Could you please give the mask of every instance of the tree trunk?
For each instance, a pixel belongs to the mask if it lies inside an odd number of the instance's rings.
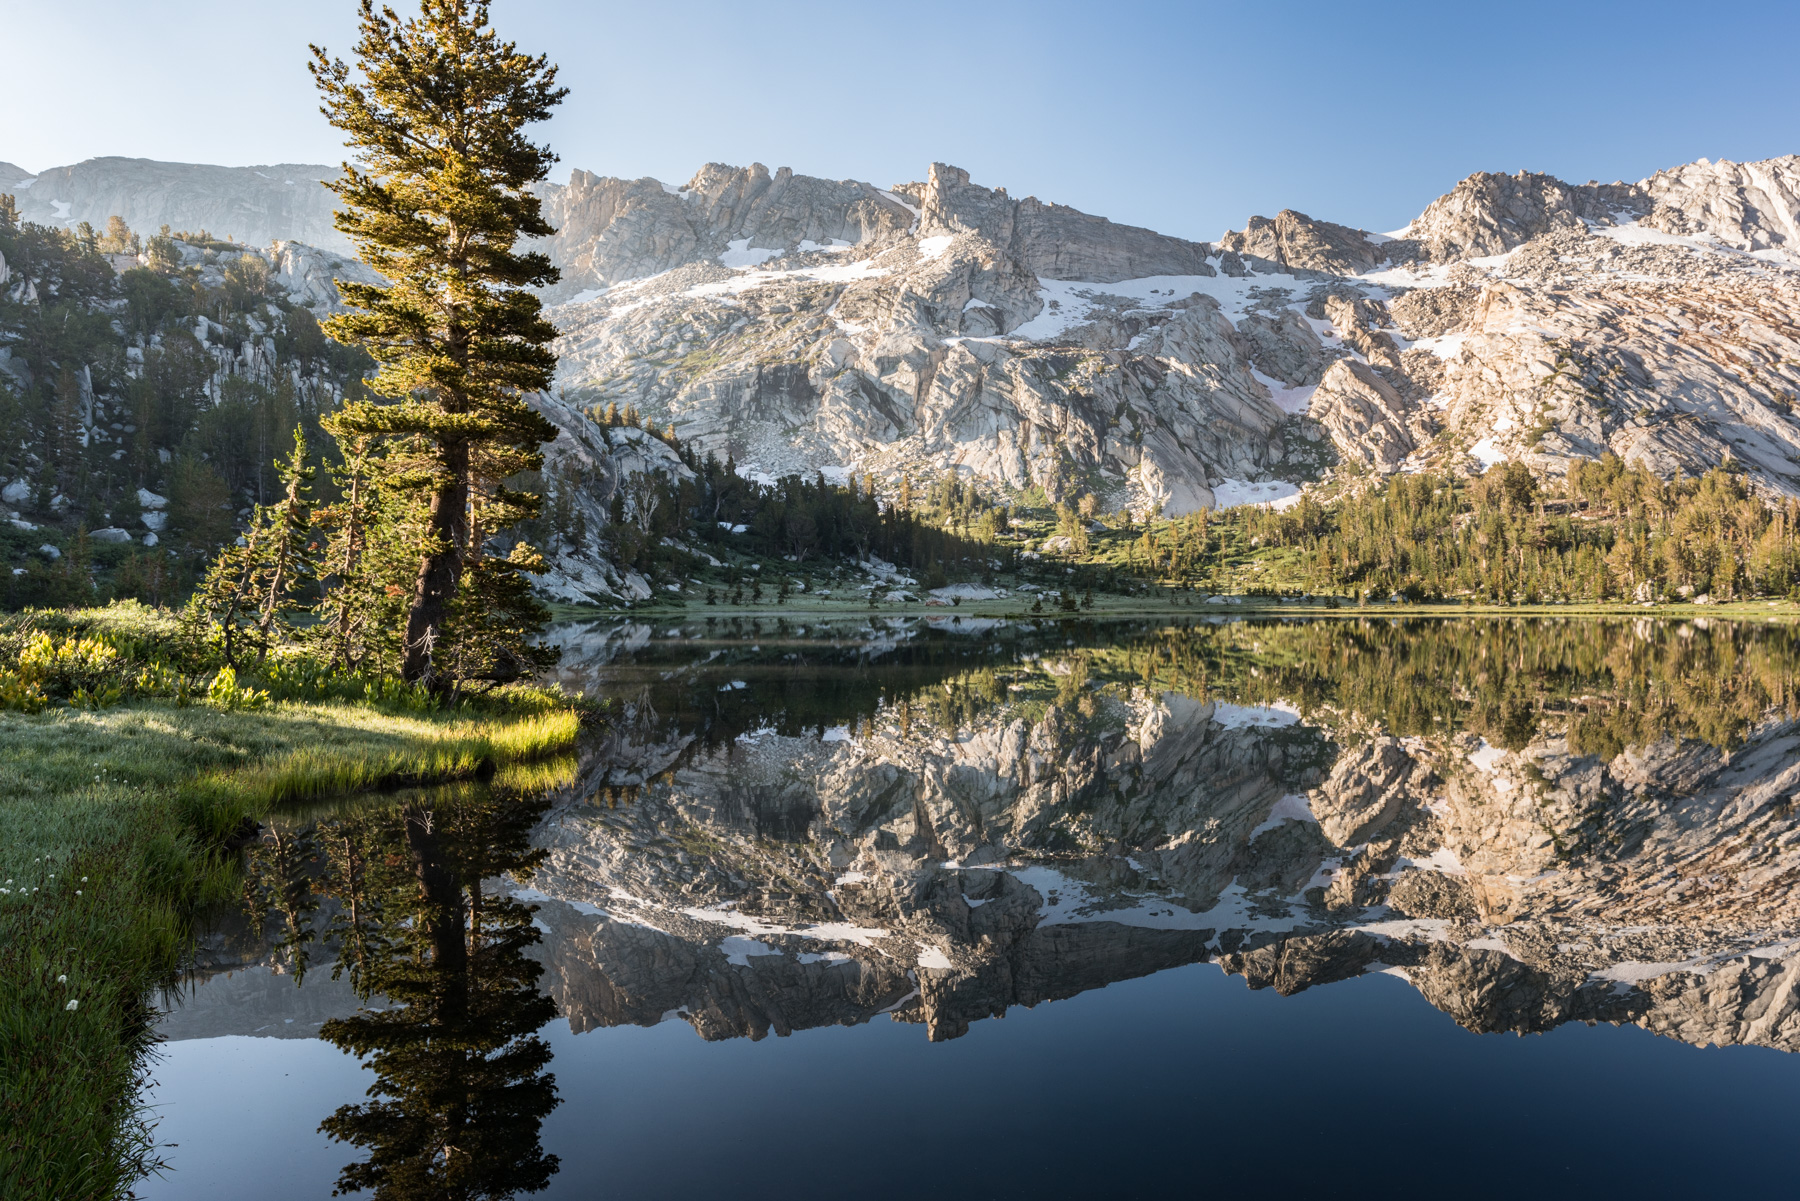
[[[409,683],[424,682],[435,687],[432,675],[432,649],[441,635],[447,611],[462,575],[462,559],[467,539],[468,478],[468,445],[460,440],[444,446],[442,466],[448,479],[433,492],[428,530],[433,544],[432,550],[423,556],[408,617],[403,651],[402,676]]]
[[[434,964],[445,979],[456,980],[464,976],[467,968],[466,911],[461,885],[436,832],[437,815],[433,809],[408,805],[403,810],[404,835],[416,880],[425,906],[426,931],[432,947]]]

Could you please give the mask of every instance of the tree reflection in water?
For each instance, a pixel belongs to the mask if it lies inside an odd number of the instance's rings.
[[[355,1016],[325,1022],[321,1037],[366,1061],[377,1077],[365,1103],[343,1106],[321,1123],[323,1133],[366,1150],[368,1158],[342,1169],[337,1195],[366,1190],[392,1200],[501,1198],[543,1190],[559,1163],[540,1146],[540,1124],[558,1103],[549,1045],[536,1033],[558,1010],[536,987],[542,968],[524,954],[539,938],[529,905],[482,888],[482,882],[503,875],[526,880],[545,853],[528,846],[528,833],[548,807],[541,790],[528,793],[497,783],[423,791],[292,826],[273,821],[264,845],[303,839],[319,848],[309,872],[314,890],[336,903],[325,935],[339,954],[334,974],[347,972],[365,1007]],[[292,856],[252,858],[252,907],[270,897],[285,914],[305,911],[304,904],[279,902],[295,893]],[[294,968],[303,967],[303,936],[290,928],[286,941]]]

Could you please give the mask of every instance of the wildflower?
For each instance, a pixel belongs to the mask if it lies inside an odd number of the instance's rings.
[[[78,889],[75,893],[76,896],[82,896],[82,890]]]
[[[84,883],[88,882],[88,877],[81,877],[81,882]]]
[[[79,1001],[76,999],[71,999],[65,1006],[65,1011],[74,1011],[78,1009],[79,1005]]]

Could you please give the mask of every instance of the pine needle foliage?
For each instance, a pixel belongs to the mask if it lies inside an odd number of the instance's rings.
[[[308,450],[303,428],[296,426],[290,459],[276,464],[285,492],[275,505],[258,506],[247,531],[236,544],[223,549],[213,561],[188,604],[185,617],[191,628],[218,642],[227,666],[234,669],[249,657],[260,666],[275,644],[289,635],[288,615],[300,607],[300,589],[316,575],[314,545],[310,541],[313,468],[307,465]]]
[[[565,95],[545,57],[524,55],[492,30],[483,0],[424,0],[419,17],[406,19],[363,0],[355,77],[347,65],[315,45],[311,67],[329,121],[345,133],[357,159],[331,187],[343,201],[336,223],[390,287],[338,281],[341,296],[354,309],[325,323],[332,338],[363,346],[379,364],[371,389],[386,401],[351,402],[338,418],[343,431],[410,443],[427,516],[400,656],[404,678],[446,691],[455,684],[433,664],[467,568],[481,556],[483,536],[536,513],[538,497],[505,489],[501,480],[542,466],[540,446],[556,432],[524,399],[551,384],[556,359],[547,346],[556,334],[529,288],[554,283],[559,274],[542,252],[520,250],[520,240],[552,234],[530,185],[544,180],[557,157],[525,136],[526,127],[546,119]]]

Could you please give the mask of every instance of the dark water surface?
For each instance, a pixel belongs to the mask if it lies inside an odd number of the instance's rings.
[[[338,1185],[392,1197],[897,1197],[950,1189],[974,1197],[1248,1195],[1785,1195],[1800,1097],[1800,816],[1800,637],[1773,623],[1328,621],[1143,624],[943,622],[805,629],[768,622],[565,629],[564,682],[615,698],[614,721],[573,759],[491,781],[278,816],[251,855],[247,913],[220,915],[189,989],[170,1001],[155,1091],[171,1171],[139,1186],[145,1197],[325,1197]]]

